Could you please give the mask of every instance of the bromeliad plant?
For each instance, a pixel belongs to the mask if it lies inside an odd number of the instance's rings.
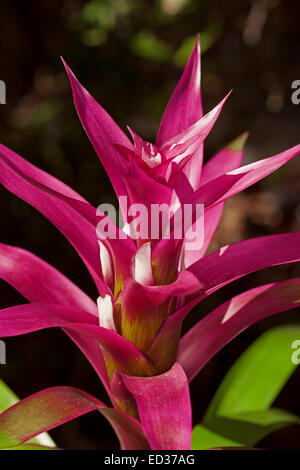
[[[210,254],[205,254],[220,219],[226,200],[281,167],[300,152],[300,144],[275,156],[245,166],[241,166],[246,133],[239,137],[217,154],[206,164],[202,166],[204,141],[219,115],[226,98],[209,113],[203,116],[200,89],[200,46],[198,40],[182,76],[165,110],[154,145],[143,140],[131,130],[132,142],[104,110],[81,85],[65,63],[77,111],[84,127],[112,183],[119,200],[125,224],[124,231],[69,187],[31,164],[4,146],[0,145],[0,180],[4,187],[33,206],[50,220],[67,238],[81,257],[96,284],[99,294],[98,305],[61,273],[41,259],[20,248],[0,244],[0,276],[19,291],[30,303],[5,309],[0,312],[0,337],[14,336],[52,327],[61,327],[79,347],[95,369],[111,400],[110,407],[81,390],[68,387],[56,387],[44,390],[10,407],[0,415],[0,440],[2,448],[18,446],[37,435],[92,410],[98,410],[111,422],[123,449],[190,449],[192,431],[189,383],[221,348],[247,327],[260,319],[294,308],[299,304],[300,278],[264,285],[242,293],[219,307],[201,320],[180,339],[182,323],[189,312],[202,300],[230,282],[257,270],[300,260],[300,232],[251,239],[230,245]],[[176,210],[171,219],[171,233],[156,238],[142,237],[136,219],[125,209],[125,199],[131,206],[138,205],[149,209],[155,204],[175,205]],[[191,248],[190,235],[197,225],[195,218],[191,217],[181,238],[176,236],[176,213],[185,205],[195,207],[198,203],[204,205],[204,242]],[[108,233],[115,236],[103,236],[104,224]]]

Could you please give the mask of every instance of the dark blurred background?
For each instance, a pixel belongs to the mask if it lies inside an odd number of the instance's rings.
[[[188,0],[65,0],[39,1],[2,0],[0,20],[0,79],[5,81],[7,88],[7,105],[0,105],[0,140],[33,163],[63,180],[96,205],[114,200],[111,185],[79,122],[73,104],[69,84],[59,56],[63,56],[85,86],[113,116],[124,129],[127,123],[147,140],[153,139],[164,107],[187,59],[197,33],[201,32],[202,58],[202,82],[204,109],[208,112],[230,89],[234,90],[206,144],[205,153],[206,159],[243,131],[250,130],[250,137],[246,148],[245,163],[275,154],[299,142],[300,107],[291,103],[291,83],[300,78],[300,53],[299,0],[265,0],[246,1]],[[60,330],[48,330],[43,332],[7,340],[7,365],[0,367],[0,375],[22,398],[43,388],[56,385],[69,385],[80,387],[104,400],[106,396],[92,368],[68,338]],[[210,249],[246,238],[300,229],[300,162],[298,158],[254,187],[228,201],[223,219]],[[56,266],[95,298],[97,294],[90,278],[77,255],[58,231],[37,212],[1,188],[1,242],[22,246]],[[195,423],[199,422],[214,392],[231,364],[263,331],[275,325],[299,321],[299,309],[261,322],[243,333],[214,358],[193,383],[191,388]],[[114,449],[119,445],[105,419],[95,412],[51,432],[59,447],[71,449]],[[291,265],[262,271],[235,282],[207,300],[191,314],[185,328],[231,296],[257,285],[300,275],[300,266]],[[277,405],[300,415],[300,371],[294,375],[276,401]],[[263,441],[261,447],[300,449],[299,428],[294,427],[276,433]],[[0,283],[1,308],[24,302],[21,296],[6,284]]]

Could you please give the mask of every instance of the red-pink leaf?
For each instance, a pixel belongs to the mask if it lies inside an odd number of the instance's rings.
[[[150,362],[134,345],[118,334],[113,331],[99,326],[96,317],[73,307],[51,304],[32,303],[8,308],[0,311],[0,337],[7,337],[20,335],[48,328],[55,327],[68,328],[75,331],[97,340],[100,345],[113,357],[120,370],[125,373],[136,375],[151,375],[155,372]]]
[[[191,433],[192,429],[191,414],[191,408],[188,383],[185,373],[180,365],[177,362],[169,371],[161,375],[152,377],[141,377],[123,376],[125,384],[136,400],[141,421],[146,435],[153,450],[189,450],[191,443]]]
[[[47,174],[27,162],[19,156],[7,148],[0,144],[0,181],[5,188],[31,205],[39,211],[57,227],[71,243],[87,266],[100,292],[104,293],[107,292],[107,288],[100,276],[101,272],[99,256],[99,250],[95,228],[70,204],[72,200],[79,203],[86,203],[80,199],[69,197],[70,194],[73,194],[72,190],[61,192],[55,190],[53,182],[54,178],[49,175],[49,184],[44,184],[41,182],[47,180]],[[66,186],[59,182],[57,186],[59,189]]]
[[[181,364],[186,372],[190,381],[194,378],[208,361],[222,348],[237,335],[252,324],[262,319],[272,315],[298,307],[300,304],[300,278],[261,286],[245,292],[235,297],[217,308],[201,320],[182,338],[178,355],[178,360]]]
[[[40,258],[26,250],[0,243],[0,278],[12,285],[22,295],[31,302],[45,302],[55,303],[63,305],[72,305],[87,311],[95,316],[98,316],[97,304],[89,298],[82,290],[60,272]]]
[[[87,413],[98,409],[108,420],[114,429],[120,440],[122,448],[127,450],[131,449],[135,450],[148,449],[149,447],[139,422],[127,415],[114,409],[109,408],[103,403],[85,392],[75,388],[69,387],[55,387],[46,389],[28,397],[9,408],[0,414],[0,448],[14,447],[24,442],[41,433],[52,429]]]
[[[186,297],[186,303],[166,319],[151,346],[151,357],[159,359],[160,351],[164,343],[170,341],[180,333],[182,322],[189,312],[203,299],[227,284],[250,273],[267,267],[300,261],[300,231],[292,233],[262,237],[246,240],[223,248],[206,256],[187,269],[195,274],[198,279],[203,285],[198,294]]]
[[[200,294],[202,298],[214,292],[230,282],[252,272],[268,267],[288,263],[300,261],[300,231],[291,233],[254,238],[223,247],[219,250],[208,255],[192,265],[188,268],[203,284],[203,294]]]
[[[35,255],[21,248],[0,244],[0,277],[11,285],[30,302],[47,303],[67,305],[79,308],[88,312],[98,318],[98,312],[97,305],[80,289],[61,273],[53,267]],[[105,386],[108,393],[110,394],[106,369],[100,348],[98,342],[94,339],[76,331],[66,328],[64,330],[83,352],[96,371]]]
[[[200,64],[200,41],[198,37],[193,51],[180,80],[171,97],[163,115],[157,137],[155,145],[160,146],[172,137],[188,127],[202,117],[201,89]]]
[[[249,133],[244,133],[219,152],[204,165],[200,182],[201,186],[215,179],[225,173],[238,168],[241,164],[243,156],[243,148]],[[214,207],[204,213],[204,236],[203,245],[196,249],[191,250],[185,249],[184,254],[184,264],[186,268],[203,257],[210,243],[221,218],[224,204],[221,203]]]
[[[122,162],[122,157],[115,145],[121,145],[132,149],[133,147],[129,139],[110,116],[80,83],[64,60],[63,60],[72,88],[74,101],[78,115],[85,130],[107,173],[114,187],[117,196],[123,195],[127,195],[125,182],[120,173],[120,164],[126,165],[126,161]]]

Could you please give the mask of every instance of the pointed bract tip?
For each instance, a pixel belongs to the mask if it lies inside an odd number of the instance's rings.
[[[197,33],[196,39],[196,43],[195,46],[197,49],[197,51],[199,54],[200,55],[201,44],[200,39],[200,33]]]
[[[136,144],[138,139],[142,139],[133,131],[133,129],[128,125],[126,126],[134,143],[135,144]]]
[[[78,81],[74,73],[69,66],[65,60],[61,55],[60,57],[61,59],[68,76],[71,83],[72,88],[73,86],[73,81],[78,82]]]
[[[223,107],[230,95],[232,94],[233,90],[232,88],[227,94],[221,101],[219,104],[218,103],[214,109],[218,109]]]
[[[197,66],[200,67],[201,55],[200,35],[199,33],[198,33],[196,37],[195,45],[194,46],[190,56],[189,60],[199,65]]]
[[[70,70],[68,65],[64,58],[62,57],[64,56],[60,56],[60,58],[66,70],[66,71]]]
[[[247,131],[243,133],[231,142],[227,147],[227,149],[237,151],[241,151],[243,148],[248,138],[249,134],[249,132]]]

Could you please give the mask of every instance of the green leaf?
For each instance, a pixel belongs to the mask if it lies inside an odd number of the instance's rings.
[[[15,393],[0,379],[0,414],[5,410],[19,401],[19,399]],[[27,442],[27,444],[32,446],[34,451],[34,447],[37,449],[42,446],[46,446],[51,448],[55,448],[55,444],[51,437],[46,433],[44,433]]]
[[[267,410],[271,405],[294,371],[297,365],[292,362],[292,343],[296,340],[300,338],[300,327],[295,325],[288,325],[275,328],[265,333],[247,349],[235,363],[228,373],[219,387],[209,407],[203,422],[207,422],[214,416],[225,416],[236,414]]]
[[[11,406],[18,402],[19,400],[16,394],[0,379],[0,413]]]
[[[273,402],[292,374],[297,366],[292,360],[292,355],[294,351],[292,347],[294,341],[300,338],[300,327],[296,325],[285,325],[268,331],[262,335],[242,354],[229,371],[217,391],[207,411],[202,423],[194,428],[192,440],[192,449],[204,449],[224,447],[253,446],[270,433],[281,428],[295,424],[300,424],[299,418],[283,410],[270,407]]]
[[[206,430],[211,432],[211,439],[206,443],[210,446],[205,448],[219,447],[248,446],[252,446],[261,440],[270,433],[290,425],[300,424],[300,419],[292,414],[280,409],[273,408],[262,411],[246,413],[234,414],[225,417],[221,416],[214,416],[203,426]],[[198,443],[203,449],[203,441],[199,440]]]
[[[236,442],[209,429],[204,425],[200,424],[194,427],[192,435],[192,439],[191,450],[205,450],[217,447],[236,447],[242,445],[238,442]]]
[[[19,450],[60,450],[59,448],[55,447],[50,447],[32,443],[29,443],[32,441],[28,441],[27,443],[13,447],[2,449],[0,450],[14,450],[12,451]]]

